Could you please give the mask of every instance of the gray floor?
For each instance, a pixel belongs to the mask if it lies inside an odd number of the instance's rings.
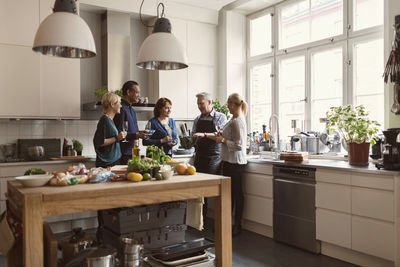
[[[281,267],[300,267],[304,266],[311,267],[344,267],[357,266],[352,264],[321,255],[318,255],[280,243],[274,241],[274,240],[255,233],[243,230],[241,234],[233,238],[232,242],[233,254],[233,267],[264,267],[268,266]],[[189,229],[186,235],[187,238],[201,236],[198,231]],[[213,236],[212,231],[206,231],[204,235],[212,240]]]
[[[269,238],[244,230],[241,234],[233,238],[233,267],[259,267],[263,266],[286,267],[300,267],[304,266],[311,267],[349,267],[354,265],[325,256],[321,255],[317,255],[295,248],[276,242]],[[188,230],[186,237],[189,238],[195,238],[204,235],[207,237],[212,238],[213,234],[211,231],[201,232],[194,230]],[[7,262],[5,257],[0,256],[0,267],[7,267]]]

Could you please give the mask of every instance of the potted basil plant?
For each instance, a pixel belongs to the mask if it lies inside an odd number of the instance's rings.
[[[75,139],[73,141],[73,148],[76,152],[78,156],[81,156],[82,155],[83,147],[82,143],[79,141]]]
[[[368,163],[370,143],[372,145],[376,144],[375,138],[377,138],[378,128],[380,125],[377,121],[371,120],[368,118],[369,112],[366,111],[364,106],[362,105],[354,107],[350,105],[333,107],[326,113],[327,119],[327,130],[333,130],[337,129],[341,136],[347,142],[348,158],[349,164],[356,165],[367,165]]]

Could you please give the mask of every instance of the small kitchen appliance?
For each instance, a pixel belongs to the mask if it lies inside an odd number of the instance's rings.
[[[390,128],[384,131],[383,132],[385,138],[383,154],[383,168],[389,170],[400,170],[400,128]]]

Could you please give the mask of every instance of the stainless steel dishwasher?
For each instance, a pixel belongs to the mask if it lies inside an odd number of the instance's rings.
[[[281,242],[298,247],[317,254],[320,254],[320,242],[316,240],[315,201],[315,169],[313,168],[286,166],[288,165],[273,165],[273,172],[274,177],[273,184],[274,195],[273,210],[273,225],[274,239]]]

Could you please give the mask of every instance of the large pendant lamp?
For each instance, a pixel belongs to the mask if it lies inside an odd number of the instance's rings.
[[[140,48],[139,51],[136,65],[140,68],[152,70],[174,70],[186,68],[188,67],[187,58],[184,48],[180,42],[171,32],[171,24],[169,20],[163,17],[164,13],[164,6],[161,2],[157,7],[157,19],[154,25],[153,33],[145,39]],[[162,11],[161,16],[158,16],[158,7],[162,6]],[[142,23],[146,26],[149,25]],[[141,6],[143,5],[143,0]]]
[[[96,55],[96,50],[93,36],[87,24],[77,13],[76,0],[55,0],[54,13],[48,16],[40,25],[36,33],[33,46],[33,51],[52,56],[68,58],[89,58]]]

